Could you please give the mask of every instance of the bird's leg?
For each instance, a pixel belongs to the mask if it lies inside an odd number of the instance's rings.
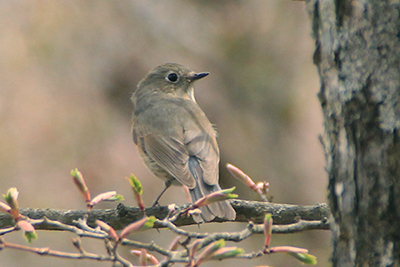
[[[159,204],[158,202],[161,197],[171,185],[172,183],[172,181],[171,180],[167,180],[165,183],[165,188],[163,190],[155,200],[152,205],[152,207],[154,207],[158,205]]]

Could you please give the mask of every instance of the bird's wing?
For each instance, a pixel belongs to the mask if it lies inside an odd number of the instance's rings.
[[[193,161],[190,165],[190,170],[194,176],[200,177],[201,176],[204,182],[209,185],[213,185],[218,184],[219,174],[218,165],[219,167],[219,151],[218,146],[216,140],[215,133],[210,123],[202,125],[195,125],[194,124],[187,126],[184,132],[184,139],[187,146],[189,155]],[[192,157],[196,157],[195,161]]]
[[[181,183],[191,189],[195,187],[196,183],[189,170],[188,164],[189,154],[181,136],[168,136],[157,133],[151,133],[146,126],[135,127],[135,124],[132,129],[135,142],[145,154],[153,160],[158,165],[174,177]]]

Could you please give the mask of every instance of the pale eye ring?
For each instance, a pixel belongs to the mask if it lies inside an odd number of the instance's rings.
[[[178,75],[175,73],[171,73],[167,75],[166,79],[169,81],[174,83],[178,81]]]

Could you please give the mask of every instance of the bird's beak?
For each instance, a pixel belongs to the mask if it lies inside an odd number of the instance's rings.
[[[191,82],[194,81],[198,80],[209,75],[209,73],[208,72],[204,72],[202,73],[194,73],[191,75],[190,76],[190,80]]]

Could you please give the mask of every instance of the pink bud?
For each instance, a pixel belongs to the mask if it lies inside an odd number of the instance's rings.
[[[238,195],[234,194],[230,194],[235,190],[235,186],[231,188],[225,189],[214,192],[208,195],[203,197],[196,201],[193,205],[194,208],[198,208],[204,206],[217,202],[222,201],[229,199],[232,199],[238,197]]]
[[[17,222],[17,226],[22,230],[24,231],[24,235],[26,239],[27,239],[29,243],[33,240],[38,238],[34,228],[32,224],[25,220],[21,220]]]
[[[194,258],[194,257],[196,254],[198,250],[199,245],[201,244],[202,240],[198,239],[192,243],[189,249],[190,249],[189,252],[189,257],[192,262]]]
[[[131,233],[137,231],[142,231],[148,229],[153,228],[155,220],[157,219],[153,216],[149,216],[151,217],[145,217],[135,222],[130,224],[124,228],[120,234],[119,239],[120,241]]]
[[[220,260],[228,258],[232,258],[242,254],[244,254],[244,250],[242,248],[232,247],[223,247],[214,252],[214,253],[211,258],[211,259]]]
[[[231,164],[228,163],[226,166],[228,170],[231,174],[233,176],[237,179],[242,182],[249,187],[254,190],[256,187],[256,185],[250,177],[241,170],[235,166]]]
[[[307,253],[308,251],[307,249],[295,247],[289,246],[276,246],[278,247],[273,247],[269,249],[269,252],[272,253],[284,252],[285,253],[289,252],[296,253]]]
[[[90,203],[92,207],[99,203],[101,201],[106,201],[110,199],[116,195],[118,193],[115,191],[110,191],[108,192],[102,193],[93,198],[93,199]]]
[[[199,256],[195,263],[196,266],[198,266],[203,262],[211,258],[215,251],[225,246],[225,240],[221,239],[217,241],[215,241],[213,242],[206,247]]]
[[[91,208],[97,204],[102,201],[120,201],[124,200],[124,197],[121,195],[116,193],[116,191],[111,191],[103,193],[102,193],[98,195],[86,205],[90,208]]]
[[[140,265],[142,266],[146,266],[146,256],[147,252],[146,249],[142,248],[141,251],[139,258]]]
[[[228,170],[231,174],[233,176],[237,179],[242,182],[255,192],[260,195],[260,196],[264,201],[268,202],[268,201],[265,195],[268,191],[269,185],[269,183],[265,182],[260,182],[256,184],[254,182],[250,177],[241,170],[235,166],[233,165],[228,163],[226,166]]]
[[[82,194],[84,198],[85,202],[89,203],[91,198],[89,190],[86,184],[82,175],[78,170],[79,169],[73,169],[75,170],[71,170],[71,175],[73,176],[73,180],[79,190]]]
[[[272,227],[273,223],[272,214],[269,213],[265,215],[264,222],[264,229],[265,241],[265,245],[264,243],[265,248],[269,247],[270,242],[272,234]]]
[[[11,208],[10,213],[13,217],[15,221],[18,221],[20,218],[18,199],[19,192],[18,192],[17,188],[13,187],[14,188],[10,188],[5,195],[3,195],[6,201],[10,208]]]
[[[146,261],[149,262],[153,265],[159,264],[159,263],[158,259],[153,255],[148,253],[147,252],[145,249],[144,251],[146,251],[146,253],[144,256],[143,254],[143,249],[141,250],[131,250],[131,253],[136,256],[141,257],[143,255]]]
[[[118,240],[118,237],[114,229],[106,223],[100,220],[96,220],[96,224],[103,230],[106,231],[113,240]]]
[[[25,220],[20,220],[19,222],[18,220],[17,226],[22,230],[26,232],[34,232],[35,230],[35,229],[32,224]]]
[[[135,196],[136,201],[141,211],[143,211],[145,210],[145,206],[144,202],[142,198],[143,190],[142,185],[140,181],[135,175],[131,174],[131,176],[127,178],[130,184],[132,189]]]

